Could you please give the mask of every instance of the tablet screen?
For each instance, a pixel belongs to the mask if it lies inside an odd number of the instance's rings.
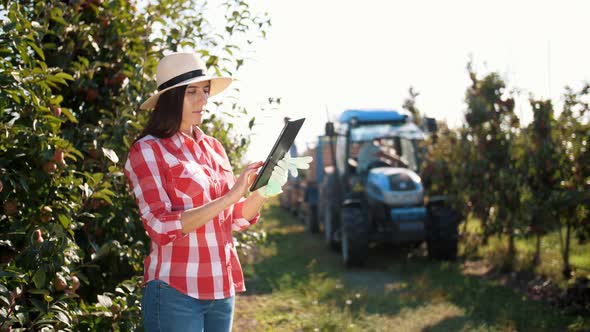
[[[305,117],[297,120],[287,121],[273,147],[250,189],[251,193],[252,192],[264,186],[268,183],[274,167],[284,156],[288,152],[296,137],[305,119]]]

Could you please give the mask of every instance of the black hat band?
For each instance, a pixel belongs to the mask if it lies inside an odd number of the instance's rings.
[[[165,82],[158,86],[158,91],[161,91],[167,88],[175,85],[182,82],[196,77],[205,76],[205,72],[201,69],[197,69],[199,70],[194,70],[177,76]]]

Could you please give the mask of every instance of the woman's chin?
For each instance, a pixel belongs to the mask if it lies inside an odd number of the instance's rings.
[[[199,114],[194,117],[193,124],[198,126],[202,124],[202,114]]]

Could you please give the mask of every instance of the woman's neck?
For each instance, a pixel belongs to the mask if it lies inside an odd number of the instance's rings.
[[[192,126],[187,126],[189,127],[181,128],[180,127],[180,131],[186,134],[191,137],[193,137],[194,133],[194,127]]]
[[[197,134],[196,129],[199,126],[195,125],[192,125],[194,126],[190,126],[187,130],[187,128],[181,128],[180,131],[184,133],[190,137],[196,139]]]

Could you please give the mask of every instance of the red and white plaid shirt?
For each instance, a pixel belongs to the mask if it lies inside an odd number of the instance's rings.
[[[198,207],[226,194],[234,184],[236,180],[223,146],[214,138],[204,134],[199,128],[195,126],[195,138],[180,132],[169,138],[161,139],[150,136],[143,137],[131,147],[125,167],[125,174],[129,180],[137,202],[142,222],[151,240],[151,248],[149,256],[144,260],[144,283],[155,279],[162,280],[181,292],[198,299],[218,299],[227,298],[245,290],[242,270],[233,241],[232,230],[242,230],[257,222],[259,218],[259,213],[250,222],[242,217],[243,199],[221,212],[213,219],[203,226],[187,234],[183,234],[180,218],[183,211],[191,208]]]

